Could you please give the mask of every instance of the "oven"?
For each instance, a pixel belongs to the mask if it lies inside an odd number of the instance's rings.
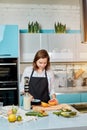
[[[18,59],[16,58],[0,58],[0,102],[3,102],[3,105],[18,105]]]

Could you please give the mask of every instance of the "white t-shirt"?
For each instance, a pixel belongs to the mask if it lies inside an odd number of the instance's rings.
[[[49,94],[51,95],[55,93],[54,89],[55,81],[53,80],[55,80],[53,71],[52,70],[48,70],[46,71],[47,75],[48,82]],[[34,67],[26,67],[22,75],[20,85],[20,92],[24,92],[24,77],[29,77],[30,78],[33,68]],[[45,71],[44,69],[42,73],[39,73],[36,71],[35,70],[32,76],[33,77],[45,77]]]

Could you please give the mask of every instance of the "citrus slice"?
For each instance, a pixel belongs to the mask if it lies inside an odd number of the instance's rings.
[[[52,99],[48,101],[49,105],[53,106],[58,104],[58,101],[56,99]]]
[[[41,102],[41,106],[44,107],[49,107],[49,104],[45,102]]]

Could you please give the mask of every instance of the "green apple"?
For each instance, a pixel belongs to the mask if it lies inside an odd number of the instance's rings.
[[[14,114],[18,113],[17,112],[17,108],[12,108],[13,115]]]

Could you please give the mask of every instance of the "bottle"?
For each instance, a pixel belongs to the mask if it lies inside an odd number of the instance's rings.
[[[24,103],[23,101],[24,110],[30,110],[31,106],[31,100],[29,92],[29,79],[30,78],[26,77],[23,79],[25,80],[24,87],[24,93],[25,91],[24,98]]]

